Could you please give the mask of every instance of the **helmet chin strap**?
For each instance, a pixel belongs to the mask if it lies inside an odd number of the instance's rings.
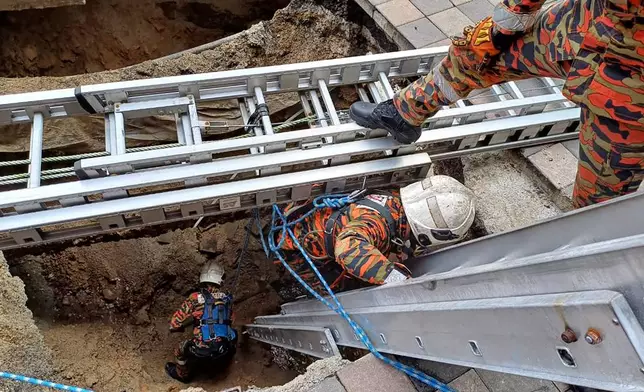
[[[423,255],[429,253],[429,249],[426,247],[420,244],[413,233],[410,234],[410,239],[405,242],[402,247],[403,251],[407,256],[409,258],[422,256]]]

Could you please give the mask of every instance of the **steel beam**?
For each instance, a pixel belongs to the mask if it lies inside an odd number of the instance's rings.
[[[378,351],[409,357],[526,376],[616,391],[640,391],[644,389],[644,374],[642,370],[644,355],[644,332],[623,295],[615,291],[594,291],[442,302],[372,306],[349,310],[351,318],[363,328]],[[330,329],[337,344],[343,346],[365,348],[346,321],[332,311],[257,317],[255,323],[276,329],[281,325],[324,328]],[[574,331],[578,338],[575,342],[565,343],[560,336],[567,329]],[[590,343],[586,341],[586,334],[591,334]]]
[[[341,354],[329,329],[323,328],[310,327],[270,326],[252,324],[246,326],[249,335],[252,339],[284,348],[298,351],[311,356],[319,358],[328,358]]]

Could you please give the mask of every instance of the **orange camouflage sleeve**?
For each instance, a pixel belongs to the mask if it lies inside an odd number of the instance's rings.
[[[388,240],[384,226],[379,222],[369,216],[360,219],[349,222],[338,234],[336,238],[335,249],[336,261],[345,267],[346,271],[357,278],[372,284],[383,284],[384,281],[394,268],[394,264],[386,256],[382,254],[377,245],[383,244]]]
[[[308,263],[301,255],[299,251],[290,253],[287,258],[289,266],[308,284],[311,288],[319,293],[323,293],[323,289],[321,284],[319,280],[313,271],[310,267]]]
[[[197,300],[198,293],[193,293],[184,301],[180,307],[172,316],[170,322],[170,327],[174,329],[181,328],[186,321],[191,317],[194,310],[195,304]]]

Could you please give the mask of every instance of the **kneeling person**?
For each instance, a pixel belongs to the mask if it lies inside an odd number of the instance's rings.
[[[224,270],[221,265],[213,261],[206,264],[203,269],[200,278],[200,291],[191,294],[173,315],[170,322],[170,332],[182,332],[189,321],[194,325],[193,338],[185,341],[181,345],[175,352],[176,363],[168,362],[165,368],[167,373],[173,378],[183,382],[189,382],[193,375],[193,368],[200,362],[210,362],[212,371],[222,370],[230,363],[236,351],[237,337],[237,331],[231,327],[232,321],[232,296],[220,291],[224,276]]]

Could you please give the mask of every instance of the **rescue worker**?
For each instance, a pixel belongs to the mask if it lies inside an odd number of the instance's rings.
[[[460,240],[466,235],[474,219],[475,213],[474,196],[470,190],[453,178],[446,176],[433,176],[402,188],[398,191],[369,191],[354,203],[340,209],[324,208],[318,209],[293,227],[293,233],[324,278],[334,291],[342,291],[370,285],[379,285],[407,279],[410,275],[403,262],[408,256],[421,254]],[[324,289],[293,240],[288,235],[279,249],[287,263],[316,291],[324,294]],[[285,210],[286,218],[290,223],[313,209],[312,201],[300,205],[290,204]],[[276,245],[281,239],[283,233],[276,233]]]
[[[581,113],[579,162],[573,197],[575,206],[581,207],[636,191],[644,177],[644,0],[563,0],[542,8],[546,0],[504,0],[495,7],[494,14],[476,25],[464,28],[464,37],[453,37],[448,56],[427,75],[403,89],[393,99],[379,104],[355,103],[350,110],[350,115],[361,127],[386,129],[401,143],[412,143],[420,137],[420,125],[444,106],[466,97],[472,90],[490,87],[494,84],[540,76],[566,79],[562,94],[580,106]]]
[[[200,277],[200,286],[198,291],[191,294],[173,315],[170,322],[170,332],[183,332],[187,323],[193,324],[193,338],[183,342],[175,352],[176,363],[168,362],[165,367],[169,376],[182,382],[189,382],[193,375],[194,366],[200,364],[209,364],[209,374],[227,367],[236,352],[237,336],[237,331],[231,327],[232,321],[232,297],[220,290],[224,277],[224,267],[212,260],[203,267]]]

